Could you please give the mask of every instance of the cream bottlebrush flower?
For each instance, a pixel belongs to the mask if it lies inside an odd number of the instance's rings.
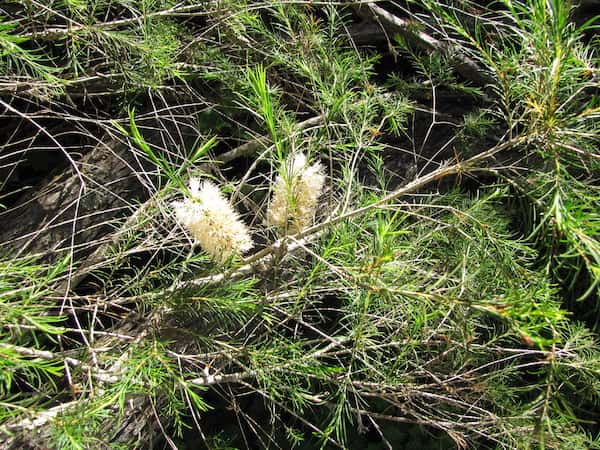
[[[294,234],[311,225],[316,211],[319,197],[323,189],[325,180],[324,167],[319,163],[307,165],[306,156],[302,153],[296,153],[288,157],[280,174],[276,178],[273,189],[273,196],[267,214],[267,224],[276,226],[286,234]]]
[[[177,219],[190,233],[203,249],[219,262],[223,262],[232,256],[246,252],[254,246],[248,228],[242,221],[239,215],[221,193],[218,187],[211,182],[205,181],[201,183],[199,179],[191,178],[189,184],[191,196],[183,201],[173,203]]]

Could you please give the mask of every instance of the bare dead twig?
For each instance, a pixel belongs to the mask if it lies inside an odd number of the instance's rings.
[[[353,6],[358,15],[365,19],[374,21],[378,23],[387,31],[391,34],[397,33],[404,37],[408,41],[417,47],[429,51],[434,51],[449,57],[451,64],[458,73],[464,77],[480,85],[485,85],[493,83],[493,79],[481,69],[475,61],[471,60],[468,56],[454,52],[452,47],[449,43],[443,42],[428,34],[422,31],[415,29],[408,20],[403,19],[393,14],[372,2],[368,2]],[[362,32],[373,32],[369,29]]]

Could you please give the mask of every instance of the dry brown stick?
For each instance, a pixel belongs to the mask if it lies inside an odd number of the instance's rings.
[[[387,31],[391,34],[395,33],[399,34],[412,44],[419,48],[429,51],[434,51],[449,57],[450,62],[455,70],[464,77],[480,85],[485,85],[493,83],[494,79],[484,72],[477,63],[465,55],[454,51],[454,48],[448,43],[439,40],[423,31],[415,30],[410,21],[401,18],[393,14],[381,7],[373,3],[369,2],[354,6],[355,10],[360,17],[377,22]]]
[[[19,34],[19,38],[34,39],[40,39],[46,41],[56,41],[78,32],[87,30],[96,31],[94,30],[103,31],[113,30],[131,24],[137,24],[144,20],[157,17],[173,17],[180,16],[187,17],[195,15],[206,15],[205,9],[210,2],[206,1],[190,5],[183,5],[179,4],[167,9],[140,15],[131,18],[121,19],[105,22],[100,22],[92,25],[70,24],[67,26],[60,26],[47,28],[41,31],[37,31]]]
[[[70,366],[90,373],[96,379],[101,382],[109,383],[113,383],[120,380],[116,377],[110,372],[93,367],[86,363],[78,359],[64,355],[64,352],[57,353],[45,350],[41,350],[28,347],[24,347],[10,344],[0,343],[0,349],[4,349],[26,357],[51,361],[62,361]]]

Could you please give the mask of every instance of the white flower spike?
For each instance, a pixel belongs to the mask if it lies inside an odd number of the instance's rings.
[[[267,224],[276,226],[284,234],[295,234],[310,226],[314,218],[319,198],[325,182],[324,167],[319,163],[307,165],[306,156],[302,153],[298,153],[288,156],[281,173],[276,178],[273,189],[273,196],[267,214]]]
[[[189,185],[191,196],[182,201],[173,203],[177,220],[185,227],[204,250],[212,256],[214,260],[222,263],[231,257],[239,255],[251,249],[253,244],[248,228],[242,221],[239,215],[233,208],[220,191],[218,187],[209,181],[202,182],[196,178],[190,178]]]

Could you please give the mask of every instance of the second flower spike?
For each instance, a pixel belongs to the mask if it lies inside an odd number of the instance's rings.
[[[311,225],[314,218],[319,198],[325,182],[325,176],[323,167],[320,163],[308,164],[306,157],[303,153],[290,154],[283,165],[273,187],[273,194],[267,214],[267,224],[276,226],[281,235],[294,234]]]

